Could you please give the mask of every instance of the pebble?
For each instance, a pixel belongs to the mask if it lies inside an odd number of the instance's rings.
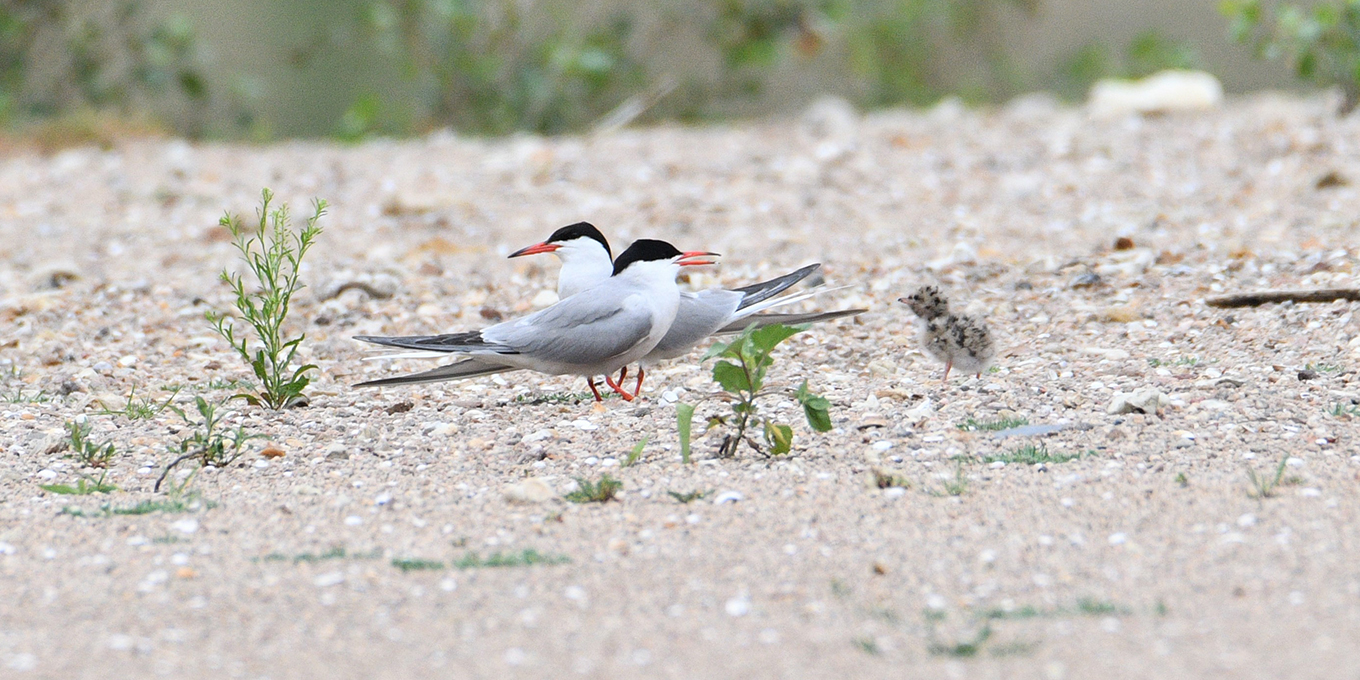
[[[1109,414],[1137,413],[1154,414],[1164,406],[1170,405],[1171,401],[1165,394],[1153,388],[1144,388],[1131,393],[1115,392],[1106,411]]]
[[[198,531],[200,525],[198,520],[193,518],[185,518],[169,524],[171,529],[187,535],[195,533]]]
[[[543,503],[553,500],[557,495],[551,485],[540,477],[528,477],[519,482],[508,485],[504,488],[502,493],[507,500],[515,503],[534,504]]]
[[[341,584],[345,581],[345,577],[343,573],[339,571],[330,571],[317,576],[312,580],[315,586],[321,588],[329,587]]]

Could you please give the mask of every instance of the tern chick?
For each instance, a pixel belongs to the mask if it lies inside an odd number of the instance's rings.
[[[923,286],[909,296],[899,298],[899,302],[906,304],[917,317],[918,340],[926,353],[945,363],[946,369],[944,377],[945,382],[952,368],[956,367],[968,373],[974,373],[980,378],[982,372],[988,368],[995,355],[995,347],[989,331],[984,322],[973,317],[950,313],[947,300],[936,286]]]

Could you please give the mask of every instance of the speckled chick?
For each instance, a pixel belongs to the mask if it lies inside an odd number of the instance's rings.
[[[948,309],[948,301],[935,286],[923,286],[911,295],[898,299],[907,305],[917,317],[918,339],[924,352],[947,364],[944,378],[946,382],[952,368],[957,367],[963,371],[976,374],[980,378],[981,372],[988,368],[995,355],[995,348],[989,331],[982,321],[969,316],[951,314]]]

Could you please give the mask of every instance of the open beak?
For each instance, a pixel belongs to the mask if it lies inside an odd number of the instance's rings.
[[[721,255],[717,253],[698,251],[689,251],[681,254],[677,262],[681,266],[699,266],[716,264],[716,261],[708,258],[715,258]]]
[[[542,242],[521,249],[514,252],[506,257],[510,258],[553,252],[561,248],[561,244]]]

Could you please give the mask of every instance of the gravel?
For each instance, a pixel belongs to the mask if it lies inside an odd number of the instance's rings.
[[[1360,340],[1352,302],[1210,309],[1203,299],[1228,291],[1356,286],[1360,120],[1334,118],[1330,101],[1259,96],[1207,113],[1095,120],[1035,97],[994,111],[881,112],[828,126],[789,121],[700,128],[666,127],[569,138],[379,140],[356,146],[293,142],[264,147],[149,140],[0,159],[0,367],[0,537],[0,666],[18,677],[426,677],[709,676],[1342,677],[1360,674],[1357,414]],[[864,306],[872,311],[797,335],[779,350],[769,383],[794,387],[804,378],[832,401],[833,432],[811,433],[791,400],[770,402],[795,428],[795,456],[711,459],[720,435],[698,439],[693,466],[680,463],[674,403],[698,401],[714,388],[697,355],[651,370],[643,408],[612,399],[600,407],[550,397],[583,391],[581,381],[520,372],[454,384],[354,391],[352,383],[428,366],[415,360],[371,361],[351,335],[429,333],[471,328],[549,304],[557,265],[549,258],[502,257],[579,218],[598,224],[619,247],[643,235],[726,254],[720,267],[689,274],[688,286],[741,285],[818,260],[833,291],[811,302],[820,308]],[[100,410],[135,398],[226,399],[250,374],[202,318],[230,304],[216,273],[235,257],[216,220],[224,209],[250,216],[265,184],[301,213],[313,195],[332,204],[293,309],[303,360],[320,366],[309,407],[274,413],[231,402],[227,423],[263,435],[237,464],[188,477],[186,513],[113,514],[145,500],[188,428],[171,410],[137,422]],[[939,284],[962,310],[986,317],[999,344],[996,372],[950,379],[915,346],[909,312],[894,299],[924,282]],[[53,445],[79,414],[118,448],[109,495],[60,496],[38,488],[90,476]],[[625,484],[617,502],[571,504],[560,494],[607,471]],[[1064,463],[986,465],[982,459],[1030,444],[1081,456]],[[1271,479],[1282,457],[1290,457],[1273,498],[1252,499],[1246,470]],[[957,427],[968,419],[1028,421],[1003,437]],[[989,622],[992,634],[972,658],[948,653]],[[666,492],[711,494],[683,505]],[[645,437],[638,462],[622,464]]]

